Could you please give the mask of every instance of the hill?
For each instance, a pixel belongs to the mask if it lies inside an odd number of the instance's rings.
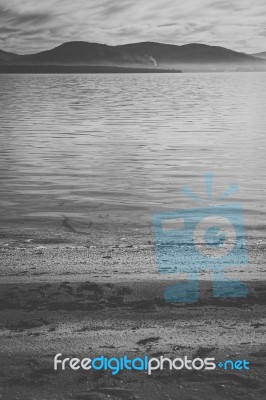
[[[252,54],[252,56],[264,59],[266,59],[266,52],[262,52],[258,53]]]
[[[184,71],[216,71],[245,70],[266,70],[266,62],[260,58],[221,47],[195,43],[180,46],[153,42],[145,42],[121,45],[117,46],[110,46],[103,44],[76,41],[64,43],[50,50],[43,51],[35,54],[23,55],[18,55],[1,51],[0,54],[0,65],[38,65],[91,66],[104,66],[115,67],[175,69],[181,69]]]

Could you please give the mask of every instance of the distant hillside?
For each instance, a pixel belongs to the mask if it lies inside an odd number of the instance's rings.
[[[266,52],[262,52],[258,53],[252,54],[252,56],[264,59],[266,59]]]
[[[13,63],[20,58],[20,56],[12,53],[6,52],[2,50],[0,50],[0,64],[9,63]]]
[[[12,64],[21,65],[47,65],[84,66],[102,66],[119,67],[142,68],[168,68],[181,69],[185,71],[201,71],[210,70],[214,71],[243,70],[266,70],[266,61],[246,54],[233,51],[226,48],[195,43],[179,46],[153,42],[146,42],[129,44],[117,46],[110,46],[96,43],[80,42],[67,42],[55,48],[35,54],[25,55],[17,55],[0,51],[0,65]]]
[[[156,61],[158,63],[168,63],[166,64],[175,63],[173,64],[179,63],[183,64],[190,63],[206,64],[211,63],[215,64],[224,63],[241,63],[254,61],[253,57],[248,55],[230,50],[226,48],[195,43],[180,46],[150,42],[143,42],[141,43],[131,44],[120,46],[116,46],[116,48],[131,54],[136,54],[143,56],[150,54]]]

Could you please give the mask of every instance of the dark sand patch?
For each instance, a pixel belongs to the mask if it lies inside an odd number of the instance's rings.
[[[2,398],[12,400],[17,398],[31,400],[66,399],[136,399],[159,400],[163,399],[204,400],[209,398],[222,399],[264,399],[266,389],[264,379],[266,369],[265,336],[263,319],[265,287],[263,283],[250,283],[250,296],[237,302],[233,299],[213,299],[207,284],[201,302],[193,304],[165,303],[162,297],[167,281],[156,282],[152,287],[148,282],[130,282],[110,283],[95,281],[71,282],[66,280],[62,282],[55,282],[1,285],[0,309],[1,343],[1,364],[3,368],[0,383]],[[223,361],[229,357],[246,359],[251,362],[251,371],[157,371],[149,377],[146,372],[122,372],[115,376],[108,372],[74,371],[70,370],[53,372],[53,356],[61,351],[65,357],[82,357],[99,355],[141,357],[145,354],[155,357],[162,355],[172,358],[187,355],[191,357],[214,357]],[[260,326],[255,328],[259,320]]]

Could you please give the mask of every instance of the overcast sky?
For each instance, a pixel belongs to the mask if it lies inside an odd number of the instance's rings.
[[[0,49],[22,53],[31,53],[51,48],[67,41],[80,40],[110,44],[111,45],[142,41],[157,41],[179,45],[194,42],[223,46],[239,51],[251,52],[266,51],[266,0],[134,0],[0,0]]]

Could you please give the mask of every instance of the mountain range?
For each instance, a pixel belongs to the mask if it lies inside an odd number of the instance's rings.
[[[18,70],[20,66],[31,66],[31,70],[36,66],[70,66],[68,67],[81,66],[121,67],[159,69],[178,69],[184,71],[233,71],[266,70],[266,53],[262,53],[250,55],[245,53],[237,52],[223,47],[194,43],[179,46],[154,42],[144,42],[113,46],[102,44],[77,41],[62,44],[52,49],[44,51],[34,54],[22,55],[11,53],[0,50],[0,67],[15,66]]]
[[[264,59],[266,59],[266,52],[259,52],[261,53],[256,53],[252,54],[252,56]]]

